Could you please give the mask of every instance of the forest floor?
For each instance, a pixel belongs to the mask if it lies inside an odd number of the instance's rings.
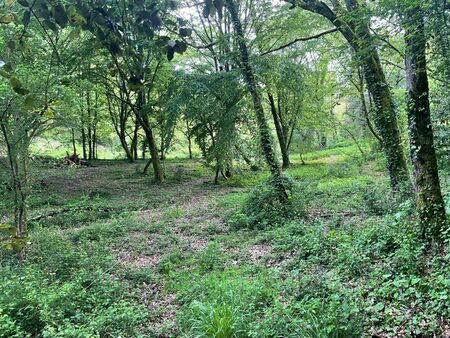
[[[170,160],[166,162],[167,182],[159,185],[153,183],[151,176],[142,176],[143,162],[132,164],[121,161],[95,161],[91,167],[75,168],[53,168],[42,164],[33,174],[35,188],[30,201],[32,240],[25,265],[14,269],[9,266],[11,259],[6,254],[2,260],[2,277],[0,291],[0,317],[11,325],[0,329],[0,336],[22,336],[39,334],[52,337],[357,337],[362,335],[375,337],[440,336],[450,336],[449,317],[450,284],[445,274],[449,257],[418,262],[415,238],[411,238],[410,206],[405,203],[399,206],[389,196],[389,187],[380,158],[365,159],[351,146],[305,154],[305,166],[294,156],[287,174],[301,184],[307,213],[300,218],[288,221],[281,226],[264,229],[240,228],[238,216],[250,192],[268,177],[267,173],[237,169],[232,180],[214,186],[211,172],[195,160]],[[19,278],[26,282],[20,285],[11,281]],[[9,209],[8,203],[2,203],[1,208]],[[419,272],[428,269],[426,278]]]

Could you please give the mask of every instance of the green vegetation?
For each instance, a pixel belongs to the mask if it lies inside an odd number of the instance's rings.
[[[353,145],[305,154],[306,166],[294,161],[287,173],[304,196],[296,196],[305,206],[305,213],[293,213],[287,218],[262,206],[258,226],[250,227],[235,224],[241,217],[254,217],[253,207],[269,196],[259,187],[254,198],[255,182],[264,182],[266,173],[245,171],[218,186],[202,183],[212,180],[197,161],[167,161],[167,182],[162,186],[147,184],[147,178],[135,172],[140,163],[132,165],[116,161],[97,161],[93,168],[53,169],[43,165],[36,169],[36,178],[54,177],[55,182],[37,188],[30,203],[31,218],[56,210],[60,213],[30,223],[32,242],[25,263],[17,264],[13,255],[4,253],[1,271],[1,335],[11,337],[39,336],[58,337],[113,336],[248,337],[360,337],[364,331],[369,334],[407,332],[426,336],[446,330],[442,318],[450,317],[449,256],[424,257],[411,203],[396,203],[385,176],[374,170],[380,157],[365,162]],[[87,185],[73,191],[68,190],[68,184],[96,171]],[[185,171],[183,178],[176,178],[180,166]]]
[[[292,337],[329,338],[450,337],[450,6],[446,0],[250,0],[5,0],[0,2],[0,337],[54,338],[133,337],[229,338]]]

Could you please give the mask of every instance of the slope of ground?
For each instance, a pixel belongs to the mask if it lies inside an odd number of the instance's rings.
[[[420,258],[420,246],[414,238],[410,204],[395,207],[379,161],[360,158],[353,146],[304,155],[307,165],[301,165],[295,156],[288,174],[302,185],[308,213],[306,218],[290,221],[275,228],[256,230],[238,228],[229,221],[253,188],[267,177],[267,173],[238,170],[233,180],[214,185],[209,171],[196,161],[169,161],[166,165],[168,181],[156,186],[151,179],[140,174],[144,163],[133,164],[117,161],[99,161],[86,168],[55,168],[41,167],[34,173],[36,189],[31,196],[32,241],[25,264],[16,266],[9,255],[3,255],[0,288],[0,336],[97,337],[356,337],[363,335],[376,337],[445,336],[448,332],[450,285],[445,273],[449,258],[443,254],[427,259]]]

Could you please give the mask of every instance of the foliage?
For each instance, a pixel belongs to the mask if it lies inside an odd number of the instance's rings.
[[[285,175],[282,179],[289,196],[287,203],[281,203],[278,197],[278,194],[271,181],[272,178],[255,187],[239,212],[231,216],[228,222],[232,227],[237,228],[247,227],[251,228],[264,229],[272,226],[281,225],[286,222],[293,219],[297,219],[305,216],[306,210],[306,197],[308,194],[307,185],[296,182]]]

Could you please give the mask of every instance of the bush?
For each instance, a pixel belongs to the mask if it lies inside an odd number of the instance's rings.
[[[282,224],[287,221],[304,217],[306,213],[306,209],[305,196],[309,194],[305,191],[308,186],[306,184],[302,185],[285,176],[282,179],[288,194],[288,199],[287,203],[282,203],[271,179],[259,185],[254,189],[245,202],[241,210],[231,216],[228,221],[229,225],[235,228],[242,228],[244,227],[262,229]]]

